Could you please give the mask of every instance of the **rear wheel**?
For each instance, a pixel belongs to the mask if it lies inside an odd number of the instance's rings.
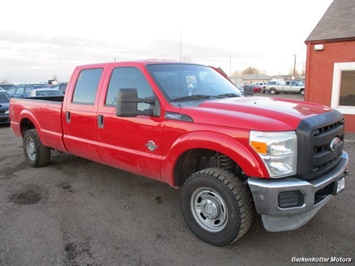
[[[183,186],[181,192],[181,207],[184,218],[191,231],[199,238],[204,241],[213,245],[220,246],[229,244],[239,239],[247,232],[251,225],[253,213],[253,208],[251,196],[246,187],[236,176],[224,170],[215,168],[208,168],[200,171],[190,176]]]
[[[40,140],[37,131],[34,129],[30,129],[32,130],[27,130],[24,135],[23,142],[23,146],[24,152],[26,159],[30,166],[35,167],[40,167],[49,164],[51,152],[50,148],[47,147],[42,144]]]

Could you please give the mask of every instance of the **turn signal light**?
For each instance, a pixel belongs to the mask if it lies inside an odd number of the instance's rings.
[[[265,142],[251,141],[251,146],[260,154],[267,154],[267,144]]]

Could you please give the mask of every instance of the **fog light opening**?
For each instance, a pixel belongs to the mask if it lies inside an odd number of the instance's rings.
[[[303,205],[304,203],[304,195],[301,190],[297,190],[293,191],[284,191],[279,193],[278,198],[279,207],[282,208],[288,208],[299,207]]]

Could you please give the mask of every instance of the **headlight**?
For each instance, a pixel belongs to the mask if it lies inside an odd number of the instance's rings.
[[[259,155],[265,164],[269,172],[271,178],[278,178],[292,175],[296,174],[297,162],[297,137],[294,131],[278,132],[269,132],[251,131],[250,136],[250,144],[253,148]]]

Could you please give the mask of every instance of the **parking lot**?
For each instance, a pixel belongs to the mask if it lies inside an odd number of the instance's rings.
[[[329,202],[308,224],[297,230],[288,232],[272,233],[265,231],[258,215],[247,234],[231,246],[225,247],[215,247],[198,240],[185,225],[180,211],[179,192],[165,184],[70,155],[53,151],[51,165],[41,168],[32,168],[28,166],[23,155],[21,139],[15,137],[8,126],[0,126],[0,265],[188,265],[286,265],[295,262],[313,258],[311,266],[328,258],[338,262],[351,259],[353,266],[355,241],[354,212],[355,186],[353,165],[355,165],[355,143],[354,134],[346,134],[345,149],[351,158],[349,175],[346,181],[346,190]],[[299,95],[289,96],[284,97],[304,97]]]

